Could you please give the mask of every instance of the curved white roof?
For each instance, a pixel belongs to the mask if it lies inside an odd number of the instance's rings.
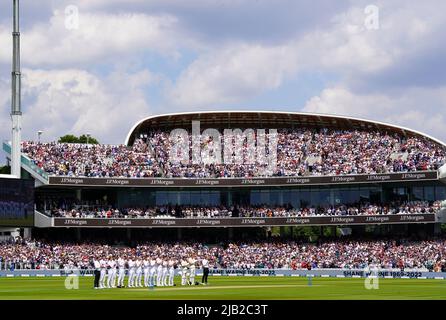
[[[190,115],[197,114],[195,115],[208,114],[217,114],[240,113],[248,113],[279,114],[285,114],[299,116],[312,116],[346,120],[351,120],[377,125],[385,126],[404,131],[409,132],[415,135],[419,135],[427,138],[441,145],[446,147],[446,143],[425,133],[405,127],[391,124],[383,122],[360,118],[340,115],[315,113],[284,111],[253,110],[222,110],[218,111],[214,110],[215,111],[199,111],[183,112],[160,114],[156,115],[152,115],[142,119],[136,123],[129,131],[126,137],[125,143],[127,146],[133,133],[137,127],[146,121],[153,119],[172,116]]]

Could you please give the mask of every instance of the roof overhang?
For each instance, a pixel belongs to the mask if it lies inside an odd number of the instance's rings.
[[[125,140],[125,144],[129,145],[133,144],[134,137],[138,132],[138,128],[140,128],[145,124],[151,124],[159,128],[180,128],[175,124],[190,122],[193,120],[203,120],[210,126],[213,124],[219,124],[229,121],[234,121],[238,123],[244,122],[257,125],[259,127],[266,125],[272,125],[283,124],[285,128],[287,124],[308,125],[353,128],[376,130],[384,130],[398,132],[404,135],[413,135],[427,138],[441,145],[446,147],[446,143],[425,133],[405,127],[378,121],[354,117],[339,115],[316,113],[297,112],[285,111],[243,110],[224,110],[220,111],[202,111],[170,113],[149,116],[140,120],[130,129]]]

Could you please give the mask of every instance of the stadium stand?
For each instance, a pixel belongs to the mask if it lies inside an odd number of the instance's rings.
[[[113,257],[138,258],[165,258],[174,259],[177,265],[180,260],[193,256],[200,260],[206,258],[211,268],[248,269],[258,268],[265,269],[316,269],[327,268],[360,269],[372,265],[387,269],[414,269],[424,271],[446,271],[446,241],[443,237],[420,241],[393,239],[365,240],[347,239],[334,241],[330,240],[318,243],[308,243],[300,241],[263,241],[233,242],[212,246],[207,246],[197,242],[170,242],[140,243],[136,247],[120,246],[112,246],[102,243],[69,243],[47,242],[32,240],[27,241],[19,239],[14,242],[0,244],[0,269],[68,269],[77,268],[86,269],[90,267],[93,259]]]
[[[277,162],[275,171],[271,172],[271,176],[306,176],[367,174],[437,170],[445,163],[446,151],[444,147],[421,137],[404,137],[397,134],[378,131],[315,129],[298,129],[300,130],[278,129]],[[23,142],[22,151],[39,167],[50,175],[57,176],[88,177],[120,177],[133,178],[156,177],[216,178],[235,177],[256,177],[265,175],[262,165],[248,164],[211,164],[196,164],[180,162],[172,162],[169,158],[169,153],[172,147],[169,132],[157,130],[148,133],[147,139],[136,139],[131,147],[123,145],[92,145],[80,144]],[[246,143],[242,152],[246,156]],[[191,134],[188,141],[191,143]],[[224,139],[220,142],[224,145]]]

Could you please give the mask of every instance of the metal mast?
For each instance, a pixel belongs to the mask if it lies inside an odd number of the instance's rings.
[[[20,179],[21,173],[21,118],[22,114],[21,109],[21,84],[20,61],[20,43],[19,20],[19,0],[13,0],[13,50],[12,73],[12,91],[11,108],[12,130],[11,166],[11,174]]]

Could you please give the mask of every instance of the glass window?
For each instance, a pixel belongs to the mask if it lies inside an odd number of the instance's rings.
[[[419,201],[423,200],[423,187],[413,187],[412,190],[412,201]]]
[[[167,204],[168,199],[167,194],[168,193],[164,192],[157,191],[156,194],[156,205],[159,206]]]
[[[181,192],[179,193],[180,199],[180,205],[189,205],[191,200],[189,199],[191,199],[190,194],[189,192]]]
[[[435,191],[433,186],[428,186],[424,188],[424,200],[430,201],[434,201],[435,199]]]
[[[436,189],[436,193],[435,200],[446,200],[446,186],[438,186],[434,189]]]
[[[201,201],[200,192],[194,191],[193,190],[190,194],[190,204],[193,205],[199,205]]]

